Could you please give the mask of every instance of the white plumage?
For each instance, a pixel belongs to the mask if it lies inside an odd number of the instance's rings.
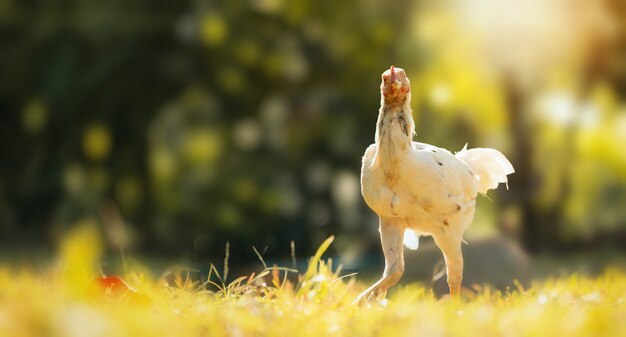
[[[413,230],[408,228],[405,228],[403,242],[405,247],[411,250],[417,250],[419,246],[419,234]]]
[[[388,288],[397,283],[404,270],[403,243],[409,249],[418,249],[418,235],[431,235],[444,255],[451,295],[458,294],[461,285],[463,262],[461,251],[463,233],[473,219],[477,194],[497,187],[498,183],[507,183],[507,175],[514,172],[513,167],[503,154],[496,150],[482,148],[470,149],[464,148],[455,155],[444,149],[427,144],[412,141],[414,126],[410,105],[410,83],[403,69],[393,67],[382,74],[381,102],[374,143],[367,148],[363,157],[361,173],[361,185],[363,197],[370,208],[379,216],[381,240],[386,264],[382,278],[358,297],[357,302],[374,294],[384,294]]]
[[[488,190],[497,188],[499,183],[506,183],[508,190],[507,175],[514,173],[514,168],[502,153],[494,149],[486,148],[476,148],[467,150],[467,143],[462,150],[455,155],[470,167],[477,177],[479,181],[478,188],[478,193],[486,193]]]

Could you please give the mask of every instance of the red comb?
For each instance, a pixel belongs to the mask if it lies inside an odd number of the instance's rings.
[[[390,74],[391,82],[395,81],[396,76],[395,71],[395,69],[393,65],[390,68]]]

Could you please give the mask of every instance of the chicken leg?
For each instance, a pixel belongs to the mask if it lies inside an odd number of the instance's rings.
[[[379,229],[381,239],[381,243],[385,259],[385,268],[382,278],[366,290],[359,295],[353,304],[356,304],[368,299],[372,296],[378,297],[385,294],[388,289],[399,281],[404,271],[404,260],[403,249],[404,227],[397,218],[385,218],[381,217]]]
[[[463,258],[461,248],[462,242],[460,238],[454,237],[447,233],[444,232],[433,236],[435,242],[443,254],[446,267],[447,279],[450,291],[450,296],[455,297],[459,295],[463,274]]]

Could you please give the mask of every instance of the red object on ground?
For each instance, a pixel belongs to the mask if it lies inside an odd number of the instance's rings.
[[[100,289],[104,291],[104,295],[115,300],[125,297],[129,299],[130,303],[145,305],[153,304],[150,298],[146,295],[137,291],[126,283],[118,276],[106,276],[104,277],[97,277],[93,280],[95,285]]]
[[[110,291],[111,294],[120,295],[128,292],[137,293],[137,291],[125,283],[122,279],[117,276],[107,276],[103,277],[98,277],[93,280],[105,291]]]

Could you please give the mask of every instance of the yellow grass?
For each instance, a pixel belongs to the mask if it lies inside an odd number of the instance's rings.
[[[215,283],[191,282],[185,272],[154,280],[134,267],[122,278],[137,291],[119,294],[111,293],[93,285],[94,268],[97,264],[97,246],[89,231],[77,234],[63,245],[58,265],[45,271],[21,270],[7,267],[0,269],[0,336],[313,336],[586,336],[626,336],[626,273],[610,269],[598,278],[590,278],[574,275],[564,278],[549,279],[532,285],[529,289],[518,289],[503,293],[489,288],[476,288],[476,294],[467,294],[459,300],[441,300],[434,297],[428,288],[418,285],[398,287],[387,301],[371,301],[368,305],[350,306],[351,302],[366,285],[358,283],[355,277],[343,277],[330,262],[321,260],[321,255],[330,242],[326,242],[312,259],[309,269],[295,282],[286,281],[284,276],[288,271],[267,269],[256,275],[241,277],[224,286],[214,274]]]

